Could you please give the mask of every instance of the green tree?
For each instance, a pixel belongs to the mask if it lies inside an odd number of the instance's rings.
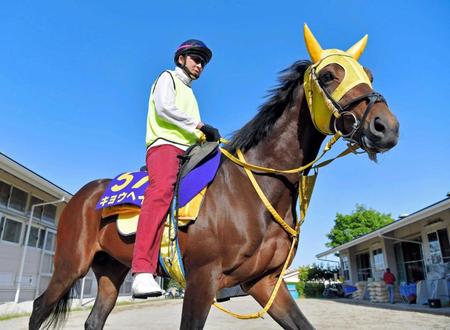
[[[300,298],[304,296],[304,290],[306,281],[308,280],[310,266],[302,266],[300,267],[299,268],[299,273],[298,278],[299,276],[299,281],[296,285],[296,289],[299,294]]]
[[[335,225],[327,236],[330,241],[325,244],[329,247],[335,247],[341,245],[354,239],[391,223],[394,221],[390,214],[384,214],[360,204],[357,204],[355,211],[348,215],[337,213],[335,220]]]
[[[299,276],[298,274],[299,282],[295,285],[300,297],[314,297],[321,296],[323,291],[324,287],[323,283],[317,283],[317,281],[322,281],[326,280],[333,279],[335,273],[337,274],[339,270],[337,267],[330,267],[329,264],[326,268],[322,265],[313,264],[299,267]]]
[[[339,272],[339,268],[337,267],[332,267],[328,265],[326,267],[322,264],[318,265],[314,263],[310,266],[307,279],[308,281],[317,280],[327,280],[334,279],[334,274],[338,274]]]

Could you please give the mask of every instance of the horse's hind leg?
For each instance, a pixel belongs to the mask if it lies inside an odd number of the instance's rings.
[[[120,287],[124,280],[129,270],[129,268],[103,252],[97,254],[94,258],[92,267],[97,279],[98,287],[96,300],[91,312],[85,324],[85,329],[103,329],[105,323],[108,316],[115,305],[119,292]]]
[[[276,297],[268,312],[277,323],[285,329],[315,329],[300,310],[294,299],[290,294],[284,282],[284,280],[279,289]],[[272,275],[269,275],[254,283],[244,285],[244,289],[257,300],[261,306],[265,306],[267,303],[271,295],[278,278]]]

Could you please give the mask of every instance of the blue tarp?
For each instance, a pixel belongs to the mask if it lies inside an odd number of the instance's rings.
[[[411,295],[417,295],[416,290],[416,284],[402,284],[404,285],[400,285],[400,294],[405,297],[407,297]]]
[[[350,294],[354,292],[358,290],[357,289],[355,286],[345,285],[343,287],[345,295]]]

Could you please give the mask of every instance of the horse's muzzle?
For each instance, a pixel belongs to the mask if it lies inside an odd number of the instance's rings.
[[[396,118],[391,115],[389,117],[379,114],[373,117],[366,128],[362,137],[361,138],[361,142],[363,146],[367,151],[376,153],[380,152],[384,152],[389,150],[397,144],[399,135],[399,124]]]

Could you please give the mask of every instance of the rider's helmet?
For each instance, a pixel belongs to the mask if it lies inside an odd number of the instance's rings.
[[[174,56],[174,61],[177,66],[182,66],[178,63],[178,59],[180,55],[195,55],[199,56],[203,59],[205,64],[206,64],[211,60],[212,56],[212,52],[206,45],[206,44],[199,40],[193,39],[189,39],[181,44],[177,49]]]

